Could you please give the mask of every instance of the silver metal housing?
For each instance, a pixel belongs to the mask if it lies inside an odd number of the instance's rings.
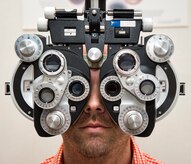
[[[61,100],[63,95],[64,95],[65,90],[68,83],[68,76],[67,63],[65,58],[63,54],[60,52],[56,50],[48,50],[43,54],[42,59],[39,60],[39,65],[40,69],[44,74],[35,79],[33,83],[34,95],[34,100],[36,104],[40,107],[44,109],[49,109],[53,108],[57,106]],[[53,72],[49,72],[43,68],[42,63],[44,58],[51,53],[54,55],[56,55],[61,61],[61,65],[59,69],[57,71]],[[55,96],[53,101],[49,103],[45,102],[45,103],[40,100],[39,95],[40,91],[45,88],[49,88],[53,91]]]

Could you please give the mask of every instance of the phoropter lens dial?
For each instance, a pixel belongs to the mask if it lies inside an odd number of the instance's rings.
[[[72,95],[77,97],[83,95],[84,91],[85,91],[85,87],[83,83],[80,81],[74,81],[70,83],[69,87],[69,91]]]
[[[66,90],[66,95],[70,100],[75,101],[81,101],[83,100],[88,96],[90,88],[89,85],[88,81],[83,77],[81,76],[72,76],[69,80]]]
[[[141,93],[148,96],[154,93],[155,89],[155,85],[153,81],[149,80],[145,80],[143,81],[142,81],[140,85],[140,89]]]
[[[106,94],[112,96],[110,97],[114,97],[118,95],[121,91],[121,86],[118,81],[112,80],[114,81],[109,81],[107,84],[106,82],[105,89]]]
[[[54,100],[55,96],[55,95],[54,91],[50,88],[42,88],[39,93],[39,99],[44,103],[50,103]]]
[[[118,63],[117,63],[120,69],[124,71],[128,71],[127,72],[132,70],[135,66],[136,62],[134,57],[130,54],[129,53],[125,53],[121,55],[121,57],[120,55],[118,59]]]
[[[144,101],[150,101],[156,98],[159,93],[160,89],[160,84],[158,80],[153,75],[147,74],[143,74],[145,75],[142,75],[136,79],[135,83],[135,87],[134,89],[135,93],[139,99],[143,100]]]
[[[36,86],[35,85],[34,92],[34,100],[36,104],[40,107],[44,109],[49,109],[53,108],[58,105],[58,104],[60,100],[60,96],[61,96],[59,92],[59,89],[55,86],[50,83],[41,83]]]
[[[56,50],[47,50],[49,51],[45,51],[42,55],[39,61],[39,67],[41,71],[47,75],[57,75],[63,71],[65,64],[64,55],[60,52]]]
[[[43,65],[46,70],[50,72],[55,72],[59,69],[61,65],[61,61],[59,57],[53,54],[49,54],[51,55],[46,56],[44,60]]]
[[[123,49],[119,51],[118,51],[115,56],[113,60],[113,65],[117,73],[119,73],[121,75],[125,75],[130,76],[134,74],[138,69],[140,65],[140,60],[138,54],[134,51],[130,49]]]
[[[117,76],[108,76],[101,81],[100,90],[101,94],[106,100],[111,101],[116,101],[122,98],[123,94],[124,94],[124,90],[121,85]]]

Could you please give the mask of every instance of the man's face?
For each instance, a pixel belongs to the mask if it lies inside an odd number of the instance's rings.
[[[116,148],[115,145],[117,145],[123,142],[123,141],[127,142],[129,135],[126,134],[122,132],[120,128],[116,125],[109,115],[103,104],[99,90],[99,70],[90,70],[91,76],[91,80],[90,85],[91,89],[89,99],[82,113],[79,117],[77,121],[72,125],[67,132],[63,134],[64,143],[66,146],[69,145],[73,147],[74,149],[78,151],[83,155],[87,157],[97,157],[101,156],[105,154],[114,148]]]

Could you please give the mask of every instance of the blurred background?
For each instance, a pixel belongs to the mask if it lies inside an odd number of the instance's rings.
[[[83,4],[84,0],[73,0],[63,1],[55,0],[54,2],[50,0],[19,0],[15,1],[7,0],[0,2],[0,59],[2,63],[0,65],[0,147],[0,164],[8,164],[12,163],[21,164],[37,164],[46,158],[55,154],[57,151],[62,141],[60,136],[49,138],[42,138],[38,136],[33,126],[33,122],[24,117],[16,108],[10,96],[5,96],[5,82],[11,81],[12,76],[19,60],[14,51],[14,44],[16,39],[23,33],[37,33],[36,28],[36,19],[43,14],[43,8],[48,5],[54,5],[67,8],[83,8]],[[161,1],[137,0],[108,0],[107,8],[113,8],[114,6],[118,6],[118,8],[137,8],[145,11],[144,16],[154,18],[154,28],[153,33],[157,34],[161,33],[169,36],[173,41],[175,45],[175,51],[171,59],[171,61],[177,73],[180,82],[184,83],[184,93],[178,99],[176,105],[167,117],[157,122],[154,130],[150,137],[146,138],[136,138],[136,139],[142,150],[155,157],[163,161],[167,164],[178,164],[182,163],[187,164],[191,163],[191,157],[190,153],[191,145],[191,82],[191,55],[190,51],[191,43],[191,1],[187,0],[178,1],[178,0]]]

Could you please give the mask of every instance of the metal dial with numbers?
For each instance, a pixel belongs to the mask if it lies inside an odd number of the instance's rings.
[[[22,61],[27,62],[32,62],[38,59],[41,55],[43,51],[43,44],[41,40],[37,35],[31,34],[23,34],[16,40],[15,45],[15,50],[18,56]]]
[[[70,127],[71,121],[71,117],[69,111],[69,110],[64,109],[60,107],[59,108],[48,110],[43,110],[40,121],[41,123],[42,128],[49,134],[52,135],[57,135],[62,134]]]
[[[172,54],[173,54],[174,50],[174,45],[171,39],[165,35],[155,35],[151,37],[148,41],[146,45],[146,51],[149,58],[153,61],[158,63],[162,63],[168,61]]]
[[[128,133],[133,135],[137,135],[141,133],[147,128],[148,124],[149,121],[148,116],[145,110],[138,106],[128,106],[120,112],[118,120],[120,128],[126,133]]]

